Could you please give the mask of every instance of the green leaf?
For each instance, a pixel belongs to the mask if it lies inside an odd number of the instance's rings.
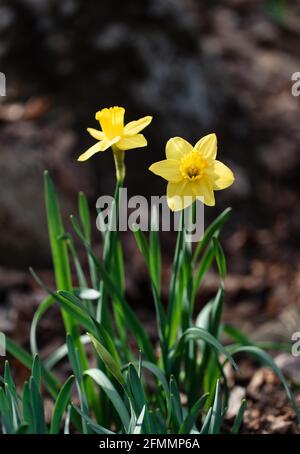
[[[231,354],[234,355],[241,352],[250,354],[257,358],[257,360],[265,366],[270,367],[272,371],[276,374],[282,383],[293,408],[296,414],[299,425],[300,423],[300,410],[296,402],[285,378],[281,371],[270,356],[266,352],[255,346],[239,346],[235,347],[231,350]]]
[[[67,252],[67,248],[64,242],[58,239],[58,238],[64,234],[64,229],[61,216],[59,204],[53,182],[46,170],[44,174],[45,195],[45,199],[47,212],[47,216],[49,235],[52,253],[53,262],[58,289],[63,290],[70,290],[72,287],[71,274]]]
[[[86,241],[75,218],[71,216],[71,220],[74,230],[89,250],[89,252],[102,279],[105,283],[107,289],[111,297],[117,299],[120,304],[116,307],[116,311],[118,311],[120,316],[123,317],[126,324],[129,328],[136,339],[140,348],[147,359],[152,362],[155,362],[155,357],[151,343],[148,335],[138,320],[134,312],[128,304],[119,288],[115,285],[109,273],[105,269],[102,263],[97,259],[89,245]],[[120,307],[122,307],[122,312],[120,308]],[[87,331],[92,331],[88,329]]]
[[[142,433],[141,432],[143,423],[145,414],[146,406],[144,405],[139,416],[138,417],[135,426],[133,430],[133,434],[137,435]]]
[[[235,341],[243,345],[248,345],[248,346],[253,344],[249,337],[245,335],[242,331],[235,327],[229,324],[224,324],[223,327],[223,331],[231,338]]]
[[[4,383],[6,383],[12,396],[13,400],[13,404],[15,408],[15,409],[17,413],[19,397],[18,396],[16,387],[13,379],[8,361],[5,361],[4,368]]]
[[[120,370],[122,366],[122,364],[120,356],[121,353],[119,348],[118,350],[118,343],[110,335],[104,327],[103,324],[98,323],[96,320],[93,320],[95,326],[95,330],[97,334],[97,340],[106,348],[113,358],[113,359],[119,368]]]
[[[162,304],[160,295],[161,293],[161,256],[158,231],[157,216],[156,210],[153,210],[151,214],[151,230],[150,232],[149,247],[143,234],[139,230],[135,232],[136,240],[148,268],[151,280],[151,285],[157,320],[157,327],[164,358],[166,360],[166,356],[165,352],[167,349],[165,345],[166,317],[164,309]]]
[[[189,411],[179,429],[179,434],[190,434],[191,431],[196,422],[209,394],[207,393],[206,393],[198,399]]]
[[[207,413],[205,418],[201,429],[200,434],[207,434],[209,433],[210,423],[212,415],[212,411],[213,411],[212,407],[210,407]]]
[[[65,308],[72,314],[72,323],[68,326],[66,325],[67,332],[72,334],[76,348],[78,352],[78,360],[82,366],[84,368],[88,367],[88,363],[85,352],[83,346],[80,341],[79,326],[76,324],[74,324],[74,317],[81,321],[84,327],[88,330],[93,330],[94,326],[90,317],[91,316],[85,314],[86,309],[78,303],[78,305],[72,300],[73,305],[67,298],[64,298],[57,293],[54,293],[50,290],[47,287],[32,269],[29,270],[37,282],[44,288]],[[90,402],[95,403],[95,398],[94,391],[89,382],[86,382],[86,391],[88,395]],[[66,292],[69,296],[70,294],[73,296],[71,292]]]
[[[131,399],[134,411],[136,416],[140,415],[146,405],[145,401],[145,397],[143,387],[139,376],[133,364],[129,364],[127,377],[128,387],[130,391],[131,395]],[[152,432],[149,424],[149,420],[147,416],[147,410],[145,407],[145,427],[146,433]]]
[[[32,362],[32,356],[19,346],[10,339],[6,337],[6,348],[9,353],[14,357],[20,361],[24,366],[31,370]],[[56,377],[42,366],[42,376],[47,388],[51,395],[55,398],[57,397],[57,386],[60,384]]]
[[[71,412],[72,408],[70,404],[67,408],[66,416],[65,420],[64,429],[64,434],[70,434],[70,426]]]
[[[224,253],[223,249],[219,241],[216,237],[212,238],[215,251],[215,255],[219,273],[222,280],[224,280],[226,276],[227,271],[225,254]]]
[[[67,344],[65,343],[59,347],[50,355],[44,361],[44,366],[49,370],[50,370],[69,353],[68,352]],[[81,335],[80,337],[80,341],[82,345],[84,345],[88,343],[90,343],[90,338],[86,335]]]
[[[108,435],[115,434],[115,433],[107,429],[93,421],[92,419],[77,407],[78,406],[73,405],[73,408],[83,417],[86,422],[88,426],[90,426],[93,431],[98,434]]]
[[[114,359],[108,351],[94,336],[89,333],[87,333],[91,340],[97,352],[104,363],[109,370],[121,385],[125,385],[125,381],[120,370],[120,366],[116,363]]]
[[[156,378],[158,383],[158,385],[162,387],[162,390],[158,389],[158,392],[160,392],[161,396],[165,401],[166,399],[166,403],[168,414],[169,416],[171,412],[171,403],[169,390],[169,386],[165,375],[161,369],[159,367],[152,363],[147,361],[143,361],[142,363],[142,367],[146,369],[152,373]],[[159,393],[157,396],[159,397]]]
[[[197,272],[196,272],[194,277],[193,292],[193,298],[192,296],[193,303],[195,298],[200,287],[202,281],[206,273],[210,267],[213,261],[215,254],[215,248],[211,244],[207,249],[203,255],[198,268]],[[194,266],[196,269],[196,264]]]
[[[36,338],[36,333],[39,321],[40,321],[42,317],[45,313],[55,302],[55,300],[52,295],[48,295],[39,306],[34,315],[31,326],[30,333],[30,345],[31,351],[33,355],[38,354],[38,350]]]
[[[182,262],[183,231],[183,215],[181,211],[180,216],[180,223],[179,230],[177,234],[176,246],[173,261],[172,267],[172,271],[170,283],[167,314],[168,332],[168,343],[171,347],[174,343],[178,332],[178,326],[181,314],[181,304],[178,304],[176,292],[177,287],[180,282],[180,280],[178,284],[178,277],[180,269],[180,265]]]
[[[22,397],[22,401],[23,417],[24,421],[28,424],[28,429],[29,433],[34,433],[35,429],[35,420],[33,411],[28,381],[23,384]]]
[[[35,380],[37,387],[40,388],[41,380],[41,363],[38,355],[35,355],[33,360],[32,369],[32,375]]]
[[[60,290],[72,290],[72,283],[70,267],[66,244],[63,240],[59,239],[64,233],[64,229],[61,216],[59,204],[53,182],[46,170],[44,176],[45,200],[47,213],[47,217],[49,236],[52,254],[52,257],[55,275],[57,287]],[[72,318],[63,312],[64,321],[68,330],[70,330],[73,325]]]
[[[3,424],[5,428],[6,433],[12,433],[15,429],[13,423],[13,416],[11,403],[8,398],[2,387],[0,389],[0,409],[1,419]]]
[[[79,192],[79,214],[81,222],[83,229],[83,233],[88,244],[91,245],[91,225],[89,208],[87,200],[83,192]],[[86,252],[87,254],[90,272],[91,281],[94,288],[97,288],[98,282],[97,272],[92,258],[90,255],[89,251],[86,247]]]
[[[66,243],[68,247],[72,257],[78,279],[79,287],[84,289],[88,286],[86,278],[76,249],[74,243],[73,239],[69,233],[66,239]]]
[[[78,201],[79,214],[85,236],[88,241],[91,241],[91,227],[90,214],[89,209],[88,202],[84,193],[80,191]]]
[[[142,363],[142,367],[145,368],[151,372],[157,379],[159,384],[161,384],[166,395],[167,397],[169,394],[169,388],[168,383],[166,379],[165,375],[161,369],[159,367],[152,363],[148,361],[143,361]]]
[[[197,327],[192,327],[194,328],[190,328],[183,333],[179,341],[175,350],[172,355],[173,357],[179,356],[182,354],[184,343],[190,340],[201,340],[208,344],[215,349],[217,353],[225,355],[230,362],[237,371],[238,367],[233,359],[226,349],[220,344],[218,340],[207,331],[201,328]]]
[[[223,421],[222,412],[222,399],[221,388],[219,380],[218,379],[216,386],[215,397],[213,406],[212,411],[211,420],[210,418],[209,433],[212,434],[219,434],[221,429],[222,419]]]
[[[175,380],[173,376],[171,376],[170,381],[170,392],[171,408],[172,412],[171,412],[174,431],[174,433],[178,433],[178,431],[183,421],[183,417],[182,408],[181,404],[179,391]]]
[[[75,303],[76,300],[81,301],[72,294],[68,292],[58,292],[55,296],[58,302],[67,313],[72,316],[72,318],[76,320],[78,324],[85,328],[88,331],[94,332],[95,328],[91,318],[86,312],[86,309],[79,303]]]
[[[216,296],[213,301],[211,308],[211,315],[210,330],[211,334],[215,336],[218,340],[220,331],[221,320],[223,309],[224,294],[224,290],[221,286],[218,291]]]
[[[216,237],[216,233],[221,229],[223,225],[228,219],[231,213],[231,208],[227,208],[215,219],[205,231],[204,235],[202,239],[198,244],[195,250],[193,258],[193,265],[195,265],[198,259],[198,258],[210,241],[215,234]]]
[[[83,385],[83,371],[79,356],[78,348],[76,346],[72,336],[68,334],[66,343],[67,343],[69,361],[70,361],[77,383],[77,388],[79,396],[80,404],[82,411],[87,412],[88,410],[88,403],[85,388]],[[82,420],[82,429],[84,434],[88,433],[88,428],[87,428],[85,420]]]
[[[243,420],[243,416],[246,409],[247,403],[245,399],[243,399],[240,406],[238,413],[236,417],[232,428],[231,431],[232,434],[237,434],[239,431],[241,424]]]
[[[117,237],[115,241],[115,247],[112,259],[113,274],[114,274],[117,284],[117,285],[122,293],[125,289],[125,279],[124,262],[121,242],[118,236]]]
[[[64,413],[69,403],[71,391],[74,383],[74,376],[70,376],[64,384],[61,389],[58,395],[54,408],[52,415],[50,431],[50,434],[55,434],[59,433],[61,421]]]
[[[126,432],[129,426],[130,420],[127,410],[119,394],[112,383],[109,379],[101,370],[97,369],[89,369],[84,371],[84,375],[91,377],[102,389],[106,394],[112,403],[123,424],[125,430]]]
[[[157,213],[156,209],[153,209],[151,215],[151,227],[149,241],[149,268],[151,279],[155,286],[158,295],[160,294],[161,278],[161,256],[159,240],[158,229],[159,229],[157,217]]]
[[[75,346],[74,341],[71,335],[67,334],[66,340],[68,351],[69,360],[73,371],[78,382],[79,383],[81,383],[82,379],[82,372],[81,365],[79,360],[78,351]]]
[[[27,434],[29,433],[29,425],[27,423],[23,423],[21,424],[20,424],[16,431],[14,433],[18,435]]]
[[[139,228],[133,230],[134,235],[138,248],[142,255],[147,265],[148,267],[149,265],[149,246],[146,239],[144,234],[143,233]]]
[[[29,389],[31,397],[32,407],[33,412],[34,416],[34,433],[39,434],[44,434],[46,428],[45,423],[44,410],[44,406],[42,398],[38,388],[38,386],[34,377],[32,376],[29,381]]]

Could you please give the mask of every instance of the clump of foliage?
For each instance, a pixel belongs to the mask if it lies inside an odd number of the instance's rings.
[[[239,370],[234,357],[241,352],[252,355],[262,364],[271,368],[281,381],[299,420],[300,414],[284,376],[268,354],[236,328],[222,323],[226,266],[225,256],[219,239],[221,231],[230,214],[230,209],[225,210],[209,225],[200,241],[193,247],[187,239],[185,228],[179,229],[173,261],[167,305],[162,304],[161,280],[162,256],[156,217],[153,217],[149,236],[136,227],[133,234],[148,271],[156,317],[157,344],[152,343],[147,332],[126,299],[125,288],[125,268],[120,237],[117,231],[109,229],[102,233],[103,253],[101,258],[94,250],[92,243],[91,217],[86,197],[80,192],[78,200],[78,216],[71,216],[72,234],[65,230],[53,181],[45,171],[44,180],[48,226],[57,290],[48,289],[32,269],[32,275],[49,294],[35,312],[30,331],[30,354],[11,340],[7,338],[7,351],[30,370],[30,378],[24,383],[20,394],[15,384],[9,363],[5,363],[4,372],[0,379],[0,415],[2,432],[8,434],[25,433],[30,434],[83,433],[114,434],[217,434],[221,432],[230,393],[224,368],[229,361],[235,370]],[[53,304],[59,305],[66,332],[66,343],[42,360],[39,355],[37,330],[40,320]],[[220,278],[219,288],[214,298],[197,314],[195,302],[205,275],[212,265],[216,264]],[[115,203],[119,204],[118,194],[125,175],[124,156],[114,147],[117,176]],[[74,240],[74,233],[85,249],[89,266],[88,273],[83,269]],[[72,372],[63,384],[55,371],[62,360],[67,361]],[[44,400],[46,393],[53,399],[54,405],[50,423],[45,421]],[[243,400],[230,432],[235,433],[239,431],[246,405]],[[127,130],[139,136],[141,125],[138,121],[130,123]],[[129,137],[117,136],[120,143],[131,144]],[[196,178],[196,157],[191,178]],[[117,210],[112,210],[111,221],[115,221]],[[72,264],[77,275],[75,280],[71,272]],[[101,135],[101,147],[108,140]],[[180,215],[184,226],[184,213],[183,209]],[[229,342],[224,346],[224,335]],[[143,127],[150,117],[145,117]],[[143,139],[134,137],[137,142]]]

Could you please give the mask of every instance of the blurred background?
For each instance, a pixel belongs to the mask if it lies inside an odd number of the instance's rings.
[[[151,163],[164,157],[164,144],[171,136],[180,136],[194,142],[207,133],[216,132],[219,140],[218,157],[234,170],[237,180],[229,190],[217,193],[217,207],[205,209],[207,223],[228,206],[232,206],[233,213],[224,230],[222,239],[228,262],[229,275],[226,284],[226,317],[260,339],[289,340],[292,332],[299,330],[300,270],[300,208],[299,199],[300,99],[291,95],[291,75],[300,69],[300,1],[268,0],[84,0],[0,0],[0,69],[7,77],[7,95],[0,100],[0,329],[25,343],[32,315],[43,295],[29,275],[28,266],[32,264],[47,282],[52,282],[51,264],[44,210],[42,171],[47,168],[55,179],[66,219],[66,229],[71,230],[67,215],[76,210],[77,192],[82,189],[88,196],[93,210],[98,196],[112,192],[114,180],[113,160],[109,152],[84,163],[76,163],[76,158],[95,141],[86,133],[86,127],[97,127],[93,114],[102,107],[117,105],[126,106],[126,121],[153,114],[153,122],[145,132],[150,147],[127,152],[127,184],[130,194],[164,194],[166,182],[146,171]],[[125,243],[128,281],[127,286],[129,301],[138,309],[151,330],[152,303],[145,268],[130,235]],[[213,270],[206,278],[199,300],[199,306],[214,294],[219,283],[217,275]],[[165,263],[164,282],[167,287],[174,237],[164,237]],[[56,336],[57,324],[47,317],[43,323],[43,337]]]

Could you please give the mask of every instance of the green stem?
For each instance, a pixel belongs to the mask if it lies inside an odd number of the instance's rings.
[[[116,173],[116,178],[118,183],[122,184],[125,178],[126,173],[125,158],[125,153],[124,151],[119,149],[117,146],[113,145],[112,147],[115,165]]]

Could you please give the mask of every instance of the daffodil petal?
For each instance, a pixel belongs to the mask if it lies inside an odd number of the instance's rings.
[[[98,152],[103,151],[107,149],[112,145],[116,143],[120,140],[120,136],[118,136],[111,140],[105,139],[96,143],[85,152],[81,155],[79,156],[78,161],[82,162],[87,160],[91,157]]]
[[[202,200],[206,206],[214,206],[215,204],[215,199],[212,185],[209,181],[204,178],[200,180],[198,181],[200,182],[195,182],[195,190],[197,194],[197,197],[200,201],[203,197],[204,200]]]
[[[141,134],[135,134],[137,135],[127,136],[123,136],[118,143],[118,148],[122,150],[126,150],[143,147],[147,146],[147,141],[145,137]]]
[[[191,205],[196,198],[193,192],[193,187],[187,180],[183,180],[177,183],[169,182],[167,186],[167,201],[169,208],[173,211],[179,211]]]
[[[205,136],[199,140],[196,144],[194,148],[195,148],[200,152],[204,159],[206,159],[210,161],[215,159],[216,158],[217,150],[217,139],[216,134],[213,133]]]
[[[133,135],[137,134],[150,124],[152,120],[152,116],[146,116],[142,118],[141,118],[138,120],[129,122],[129,123],[125,125],[124,130],[124,134],[127,135]]]
[[[95,139],[99,141],[103,140],[105,137],[104,133],[101,131],[97,130],[93,128],[87,128],[87,130],[91,136]]]
[[[233,184],[235,178],[234,177],[233,173],[226,165],[221,162],[216,160],[213,164],[213,171],[215,179],[214,180],[213,185],[213,189],[216,190],[221,190],[226,188]]]
[[[178,137],[170,138],[166,145],[166,155],[167,159],[175,159],[179,160],[184,156],[193,150],[193,148],[191,144],[182,138]]]
[[[100,151],[104,151],[106,150],[113,145],[120,142],[120,136],[117,136],[112,139],[108,139],[106,138],[100,142]]]
[[[102,151],[101,148],[101,142],[98,142],[95,144],[82,154],[79,156],[78,161],[82,162],[87,160],[96,153]]]
[[[158,175],[162,177],[168,181],[174,182],[178,182],[182,180],[182,176],[180,170],[180,162],[174,159],[166,159],[168,160],[163,160],[155,163],[150,166],[149,170]]]

